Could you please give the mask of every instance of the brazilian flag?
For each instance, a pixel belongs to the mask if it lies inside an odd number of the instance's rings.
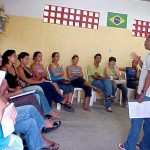
[[[127,14],[122,14],[118,13],[108,12],[107,21],[107,26],[110,27],[123,28],[127,28]]]

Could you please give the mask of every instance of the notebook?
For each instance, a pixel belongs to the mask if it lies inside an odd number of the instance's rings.
[[[5,71],[1,71],[0,69],[0,86],[2,83],[3,79],[5,79],[5,76],[6,72]]]
[[[12,103],[5,108],[1,122],[2,129],[4,138],[5,138],[10,135],[14,132],[14,125],[13,121],[9,118],[9,115],[14,105],[14,103]]]
[[[16,98],[17,97],[24,96],[30,94],[32,94],[36,92],[36,90],[30,90],[32,91],[22,93],[14,96],[11,96],[10,99]]]
[[[145,101],[141,103],[135,102],[130,102],[128,103],[129,107],[129,117],[132,118],[150,118],[150,101]]]

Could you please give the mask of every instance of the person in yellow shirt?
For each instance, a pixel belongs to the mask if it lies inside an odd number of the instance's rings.
[[[98,88],[104,92],[105,98],[105,105],[106,109],[108,112],[112,112],[112,107],[111,107],[113,100],[114,102],[115,97],[113,96],[112,95],[112,83],[110,79],[103,76],[103,70],[100,66],[99,64],[100,64],[102,58],[101,54],[96,54],[94,57],[94,65],[89,66],[88,69],[88,77],[89,81],[91,84],[92,85]]]

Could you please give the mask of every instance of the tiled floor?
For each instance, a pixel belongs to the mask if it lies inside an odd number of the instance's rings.
[[[47,134],[46,135],[48,138],[56,142],[60,143],[60,150],[118,150],[118,146],[119,142],[123,142],[126,138],[130,127],[130,121],[128,117],[128,109],[126,108],[120,107],[119,105],[115,104],[113,106],[113,112],[111,113],[107,112],[104,108],[104,106],[99,104],[100,103],[94,104],[95,105],[91,108],[91,112],[87,112],[81,109],[81,103],[80,103],[75,106],[77,110],[73,113],[64,112],[63,108],[60,112],[62,115],[62,126],[58,129],[57,130]]]

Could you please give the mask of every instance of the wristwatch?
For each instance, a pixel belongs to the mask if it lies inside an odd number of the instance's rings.
[[[146,91],[142,90],[141,92],[145,94],[146,94]]]

